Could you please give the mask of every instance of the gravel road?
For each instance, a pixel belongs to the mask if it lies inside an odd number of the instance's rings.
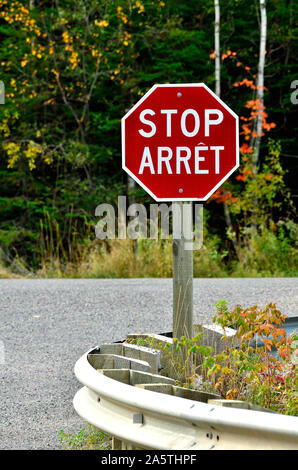
[[[127,333],[172,331],[172,279],[66,280],[17,280],[1,279],[0,284],[0,372],[1,379],[0,398],[0,449],[60,449],[58,433],[61,429],[77,433],[84,425],[82,419],[75,414],[72,405],[72,398],[80,386],[73,373],[73,367],[77,359],[90,348],[101,343],[124,339]],[[263,306],[268,302],[275,302],[282,312],[291,316],[298,316],[298,282],[296,278],[252,279],[194,279],[194,321],[199,322],[202,317],[211,319],[214,312],[214,304],[220,299],[226,299],[230,307],[240,303],[244,306],[258,305]],[[1,354],[4,347],[5,357]]]

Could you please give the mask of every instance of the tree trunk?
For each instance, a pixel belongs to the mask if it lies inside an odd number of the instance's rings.
[[[263,119],[264,97],[264,73],[265,61],[266,49],[267,27],[266,0],[260,0],[261,25],[260,26],[260,42],[259,57],[258,70],[257,81],[256,98],[259,102],[259,110],[255,120],[254,125],[253,132],[254,134],[252,138],[251,146],[253,149],[253,170],[256,175],[258,168],[259,158],[261,139]]]
[[[252,147],[252,163],[253,179],[258,172],[261,138],[263,123],[264,101],[264,72],[266,48],[267,26],[266,4],[266,0],[260,0],[260,11],[261,15],[260,34],[260,39],[259,58],[257,80],[256,93],[255,97],[259,102],[257,111],[257,115],[254,121],[252,137],[250,146]],[[253,198],[252,227],[256,232],[257,228],[257,215],[258,199],[255,194]]]
[[[221,91],[220,74],[220,9],[219,0],[214,0],[215,14],[215,93],[216,93],[219,98],[220,96]]]
[[[221,60],[220,53],[220,9],[219,0],[214,0],[215,16],[215,27],[214,31],[215,47],[215,92],[218,97],[220,97],[221,92],[220,61]],[[234,233],[228,204],[225,202],[223,202],[225,222],[229,230],[234,249],[239,260],[239,248],[238,241]]]

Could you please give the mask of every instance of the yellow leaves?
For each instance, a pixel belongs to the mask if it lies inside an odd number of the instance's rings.
[[[126,31],[124,31],[124,34],[121,39],[124,46],[128,46],[129,45],[129,41],[131,37],[131,34]]]
[[[44,160],[46,164],[50,165],[53,161],[52,157],[48,155],[44,157]]]
[[[31,54],[39,59],[41,59],[43,55],[45,48],[45,47],[39,44],[35,45],[32,42],[31,50]]]
[[[91,47],[91,53],[92,57],[100,57],[102,56],[101,52],[100,54],[98,49],[95,49],[95,47],[93,44]]]
[[[1,2],[1,7],[4,9],[0,12],[0,16],[9,24],[20,23],[21,27],[30,32],[34,32],[36,36],[40,36],[41,32],[35,21],[31,16],[31,11],[25,7],[21,2],[15,1],[12,5],[5,2]]]
[[[136,5],[136,6],[138,9],[138,14],[143,13],[145,10],[143,3],[142,5],[141,2],[138,0],[137,0]]]
[[[21,67],[23,68],[27,65],[28,61],[28,60],[25,59],[21,61]]]
[[[8,125],[8,119],[2,119],[2,121],[0,121],[0,132],[4,137],[5,138],[9,137],[10,133],[10,129]]]
[[[221,370],[221,366],[219,364],[215,364],[212,368],[208,370],[207,375],[208,378],[211,374],[215,374]]]
[[[96,26],[98,26],[100,28],[104,28],[110,25],[109,24],[106,20],[100,20],[102,21],[95,20],[94,22]]]
[[[70,35],[68,31],[64,31],[66,32],[63,32],[62,36],[63,40],[66,44],[70,44],[73,43],[73,39]]]
[[[221,383],[219,382],[217,382],[214,387],[216,392],[217,390],[218,392],[218,390],[221,385]]]
[[[70,53],[69,61],[71,65],[71,69],[74,70],[78,65],[80,61],[78,52],[75,51],[73,47],[73,39],[70,35],[68,31],[64,31],[62,35],[63,40],[66,45],[65,50]],[[50,54],[54,54],[54,44],[52,41],[50,44],[49,52]],[[58,76],[56,71],[54,75]]]
[[[109,73],[111,73],[111,77],[109,77],[113,80],[115,77],[116,76],[120,73],[120,70],[118,69],[114,70],[113,70]]]
[[[72,70],[74,70],[77,66],[79,64],[79,60],[78,53],[74,51],[72,51],[71,56],[69,59],[69,61],[72,65]]]
[[[28,162],[29,167],[30,171],[31,171],[36,168],[36,165],[35,161],[38,155],[42,153],[42,149],[41,145],[31,140],[28,142],[27,147],[24,151],[24,154]]]
[[[230,400],[234,400],[237,399],[239,392],[240,392],[238,388],[236,388],[232,389],[228,390],[228,391],[226,395],[226,399]]]
[[[128,21],[128,18],[127,17],[123,11],[123,8],[119,6],[117,8],[118,17],[119,16],[121,20],[125,25]]]
[[[13,142],[8,142],[4,144],[3,143],[3,148],[6,152],[8,157],[8,163],[7,167],[9,168],[13,168],[19,159],[20,157],[20,145]]]
[[[14,168],[16,164],[20,159],[22,154],[27,159],[30,172],[36,167],[36,158],[42,154],[42,146],[34,141],[30,140],[26,145],[24,149],[23,149],[21,144],[13,142],[8,142],[4,143],[2,147],[6,152],[8,157],[8,161],[7,168]]]
[[[53,98],[51,98],[49,99],[42,104],[47,105],[48,105],[56,103],[55,102]]]

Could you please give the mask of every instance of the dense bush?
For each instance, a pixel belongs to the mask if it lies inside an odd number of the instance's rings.
[[[214,1],[178,1],[122,0],[112,1],[100,0],[52,2],[39,2],[20,0],[0,0],[0,78],[6,87],[6,102],[0,108],[0,236],[2,275],[7,275],[7,269],[21,276],[40,272],[44,275],[65,275],[76,272],[85,275],[81,268],[84,260],[88,275],[121,275],[138,274],[130,260],[115,269],[112,258],[108,263],[106,253],[114,253],[114,260],[124,252],[120,244],[104,245],[94,239],[95,207],[102,202],[115,202],[118,194],[127,194],[127,178],[121,167],[120,118],[155,83],[204,82],[214,90]],[[295,190],[294,164],[295,146],[295,106],[291,101],[291,84],[294,80],[295,37],[294,4],[278,0],[267,2],[268,24],[265,87],[265,103],[262,144],[258,172],[254,175],[247,138],[248,126],[255,112],[255,82],[258,64],[259,26],[255,5],[242,0],[221,2],[221,97],[241,117],[241,169],[224,186],[223,190],[205,206],[206,230],[206,244],[201,251],[201,262],[195,268],[197,276],[215,276],[233,272],[240,275],[259,274],[269,275],[282,274],[286,275],[295,273],[293,223],[295,212],[292,194]],[[169,267],[164,266],[170,254],[167,247],[139,242],[139,265],[148,266],[144,271],[150,275],[169,275]],[[151,198],[140,188],[136,188],[133,198],[148,204]],[[97,254],[105,265],[97,269],[90,267]]]

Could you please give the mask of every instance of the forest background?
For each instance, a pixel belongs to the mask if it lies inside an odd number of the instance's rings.
[[[204,206],[204,246],[194,253],[194,277],[254,276],[296,276],[298,263],[297,249],[298,229],[296,214],[297,196],[297,150],[295,137],[297,132],[298,86],[295,53],[297,49],[297,14],[294,0],[225,0],[150,1],[146,0],[66,0],[62,1],[0,0],[0,78],[5,96],[5,104],[0,105],[0,277],[171,277],[172,240],[98,240],[95,235],[95,207],[102,203],[112,203],[116,208],[118,195],[127,195],[130,202],[139,202],[148,206],[152,201],[149,195],[131,181],[121,167],[121,118],[155,83],[204,83],[218,94],[240,117],[240,168]]]

